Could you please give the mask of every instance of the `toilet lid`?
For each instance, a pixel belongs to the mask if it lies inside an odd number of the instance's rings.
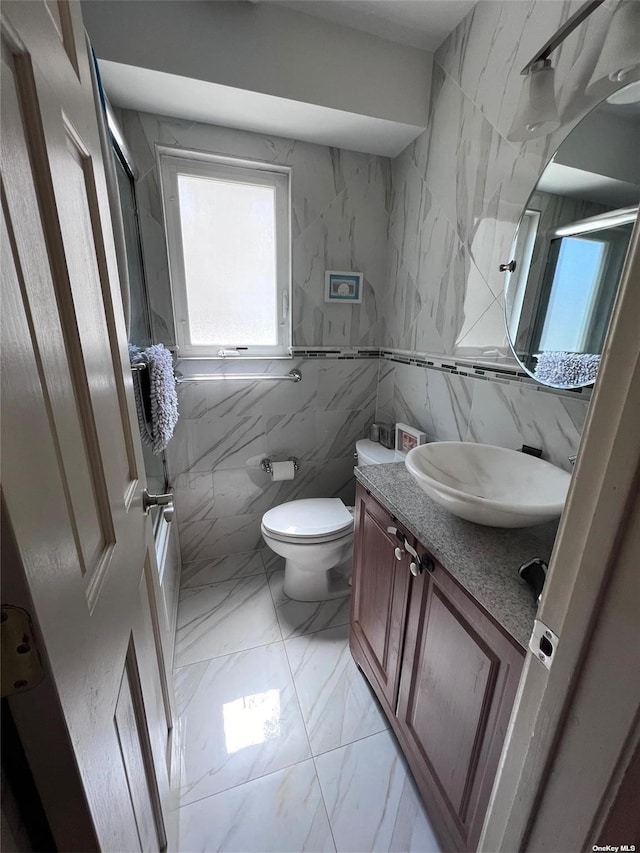
[[[300,537],[315,537],[349,530],[353,525],[353,517],[341,500],[337,498],[320,498],[291,501],[273,508],[265,513],[262,520],[265,530],[276,534]]]

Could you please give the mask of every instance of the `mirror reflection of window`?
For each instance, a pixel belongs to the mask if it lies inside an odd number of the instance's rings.
[[[534,347],[542,351],[561,351],[599,354],[602,350],[631,231],[630,225],[607,229],[589,233],[565,236],[551,241],[544,289],[548,289],[548,297],[543,303],[545,307],[541,314],[537,332],[534,336]]]
[[[568,237],[562,239],[553,278],[546,316],[539,344],[541,350],[563,350],[575,352],[585,352],[588,327],[597,300],[596,295],[602,283],[602,275],[607,246],[605,242],[576,237]]]
[[[539,382],[557,388],[577,388],[592,384],[596,377],[638,209],[640,189],[640,83],[631,83],[599,104],[570,132],[545,168],[527,202],[509,258],[517,263],[515,271],[505,276],[505,327],[513,354],[522,369]],[[534,228],[534,211],[539,215]]]

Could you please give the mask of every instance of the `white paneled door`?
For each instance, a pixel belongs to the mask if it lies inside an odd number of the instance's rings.
[[[5,0],[2,9],[2,506],[5,526],[3,604],[26,603],[40,637],[46,673],[41,685],[11,698],[11,706],[59,849],[160,850],[166,846],[168,805],[171,787],[171,694],[162,629],[156,615],[157,574],[149,523],[142,511],[141,495],[145,482],[127,354],[127,346],[89,64],[79,5],[61,0]],[[21,601],[9,601],[12,589]]]

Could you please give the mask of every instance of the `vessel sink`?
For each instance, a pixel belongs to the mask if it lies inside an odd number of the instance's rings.
[[[406,455],[405,465],[416,482],[430,498],[456,516],[482,525],[507,528],[526,527],[544,523],[560,516],[565,502],[571,475],[557,467],[534,456],[496,446],[466,442],[432,442],[415,448]]]

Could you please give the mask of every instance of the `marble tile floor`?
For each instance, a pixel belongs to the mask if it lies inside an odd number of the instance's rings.
[[[440,850],[404,761],[385,718],[365,680],[353,662],[348,647],[349,598],[319,603],[292,602],[283,592],[283,561],[266,550],[184,565],[176,648],[176,692],[183,751],[179,823],[179,853],[195,851],[250,852],[329,851],[356,853],[363,851],[409,851],[436,853]]]

